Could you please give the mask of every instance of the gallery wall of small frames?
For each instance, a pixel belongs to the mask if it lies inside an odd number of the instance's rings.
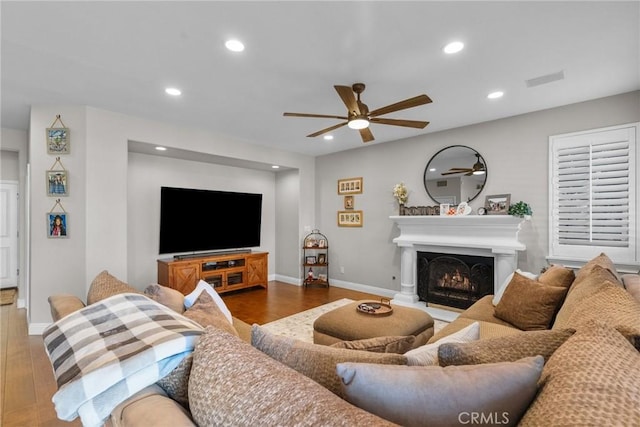
[[[47,153],[56,156],[53,164],[45,173],[46,190],[47,196],[56,198],[52,209],[46,213],[46,221],[47,237],[52,238],[69,238],[69,215],[62,204],[61,197],[69,197],[69,172],[64,166],[61,159],[61,155],[66,155],[70,154],[70,132],[62,120],[61,115],[56,115],[55,119],[49,128],[46,129],[46,145]]]
[[[337,183],[337,194],[343,196],[344,210],[339,210],[337,213],[337,225],[340,227],[363,227],[363,210],[355,210],[355,195],[363,193],[363,177],[356,177],[354,178],[349,178],[339,179]]]

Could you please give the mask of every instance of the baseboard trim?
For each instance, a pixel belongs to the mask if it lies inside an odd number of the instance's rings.
[[[393,290],[380,288],[368,285],[338,280],[332,279],[330,277],[330,286],[333,286],[346,289],[367,293],[378,295],[385,297],[392,298],[399,291]]]
[[[22,309],[26,307],[25,302],[26,301],[22,298],[18,298],[17,301],[17,307],[18,309]]]
[[[29,335],[42,335],[44,331],[51,323],[29,323],[28,332]]]
[[[301,286],[301,279],[293,277],[276,274],[275,276],[275,280],[289,284],[300,286]]]

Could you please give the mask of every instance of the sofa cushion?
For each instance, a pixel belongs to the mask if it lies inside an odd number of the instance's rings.
[[[184,295],[180,292],[174,289],[157,284],[152,284],[144,289],[143,293],[150,298],[164,305],[181,314],[185,311],[184,302]]]
[[[270,333],[258,325],[252,325],[252,345],[256,348],[274,359],[312,379],[339,396],[343,397],[340,382],[335,370],[338,363],[345,362],[367,362],[371,363],[405,365],[407,361],[406,356],[390,353],[376,353],[356,350],[336,348],[318,344],[312,344],[286,337],[275,335]]]
[[[74,295],[66,294],[61,294],[59,295],[53,295],[48,298],[52,319],[54,322],[65,316],[85,307],[85,305],[82,300]]]
[[[506,278],[503,283],[499,286],[492,299],[492,302],[494,306],[498,304],[504,292],[513,278],[514,273],[510,273]],[[524,276],[533,280],[536,280],[538,276],[534,273],[529,272],[525,272],[517,268],[516,272]]]
[[[111,275],[108,271],[104,270],[95,277],[90,286],[87,296],[87,305],[93,304],[111,296],[124,293],[134,293],[141,294],[141,292],[122,281]]]
[[[113,410],[109,419],[112,427],[151,426],[192,427],[196,427],[187,411],[176,402],[167,396],[158,386],[154,384],[145,388],[128,399],[119,405]]]
[[[457,332],[443,338],[433,343],[423,345],[415,349],[408,351],[405,355],[407,358],[407,364],[414,366],[423,366],[438,365],[438,350],[439,346],[448,343],[464,343],[474,341],[479,338],[479,322],[475,322]]]
[[[545,366],[540,379],[540,391],[521,421],[521,426],[610,426],[637,425],[640,418],[640,355],[623,336],[606,324],[591,322],[587,327],[581,328],[554,353]]]
[[[205,292],[202,292],[191,306],[184,312],[184,316],[200,324],[203,328],[209,326],[214,326],[232,334],[238,335],[236,330],[226,317],[209,293]]]
[[[495,316],[514,325],[523,330],[543,330],[549,328],[557,310],[567,292],[566,288],[545,285],[514,272],[514,278],[506,290],[503,297],[495,309]]]
[[[537,279],[537,281],[546,285],[553,286],[561,287],[569,289],[574,281],[575,279],[575,274],[573,270],[569,268],[565,267],[561,265],[550,265]]]
[[[214,289],[211,285],[203,280],[200,280],[193,291],[189,294],[184,297],[184,304],[187,309],[193,305],[199,296],[203,292],[207,292],[213,299],[213,300],[225,316],[230,324],[234,323],[233,322],[232,315],[224,302],[218,293]]]
[[[640,274],[626,274],[622,276],[622,280],[625,288],[637,301],[640,301]]]
[[[553,329],[563,329],[569,327],[567,321],[575,309],[580,304],[582,300],[592,295],[602,288],[607,281],[614,283],[618,281],[612,273],[602,266],[596,265],[590,269],[590,275],[583,275],[575,280],[568,292],[564,302],[557,314],[553,325]]]
[[[576,273],[576,279],[579,279],[590,274],[593,268],[597,266],[601,267],[611,272],[619,283],[620,279],[616,267],[612,261],[605,253],[601,253],[583,265]]]
[[[415,336],[385,336],[358,340],[338,342],[330,345],[329,347],[359,350],[382,353],[390,353],[403,354],[412,349],[415,341]]]
[[[569,317],[566,323],[568,327],[577,329],[591,321],[601,321],[613,328],[620,328],[628,334],[633,333],[640,336],[640,303],[616,283],[606,281],[600,289],[590,296],[582,300]]]
[[[527,357],[542,355],[546,361],[556,349],[566,341],[576,330],[564,330],[525,331],[505,337],[486,339],[465,343],[449,343],[441,345],[438,351],[438,357],[440,366],[477,364],[515,361]]]
[[[464,366],[450,366],[445,368],[437,366],[397,366],[348,363],[339,363],[337,370],[343,382],[347,400],[359,407],[403,426],[457,426],[471,423],[471,417],[475,414],[491,417],[491,421],[484,424],[511,426],[516,425],[536,394],[537,382],[543,367],[543,358],[539,356],[513,362]]]
[[[512,327],[513,325],[495,316],[495,307],[493,303],[491,295],[487,295],[474,303],[473,305],[459,315],[460,318],[468,318],[477,321],[482,321]]]
[[[466,327],[475,322],[479,322],[479,339],[492,338],[506,336],[518,333],[521,331],[514,326],[505,322],[505,325],[471,319],[462,317],[459,317],[445,326],[436,333],[428,343],[433,343]]]
[[[196,346],[189,386],[190,407],[193,419],[200,427],[217,426],[262,426],[266,425],[299,426],[348,426],[352,425],[384,426],[393,424],[353,406],[310,379],[273,359],[234,336],[212,327],[208,327]]]
[[[170,398],[177,402],[185,408],[189,410],[188,385],[193,359],[193,354],[191,354],[184,358],[177,367],[172,370],[169,374],[158,381],[156,383]]]

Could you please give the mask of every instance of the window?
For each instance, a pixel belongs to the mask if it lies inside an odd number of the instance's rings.
[[[589,259],[601,252],[607,253],[614,261],[626,264],[639,262],[637,229],[638,195],[638,178],[636,170],[639,163],[636,143],[638,123],[550,137],[550,163],[551,167],[550,192],[550,225],[549,246],[550,258],[580,261]]]

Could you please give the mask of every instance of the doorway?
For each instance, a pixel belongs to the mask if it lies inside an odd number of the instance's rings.
[[[19,261],[18,230],[18,190],[19,186],[17,181],[0,181],[0,289],[18,287]]]

